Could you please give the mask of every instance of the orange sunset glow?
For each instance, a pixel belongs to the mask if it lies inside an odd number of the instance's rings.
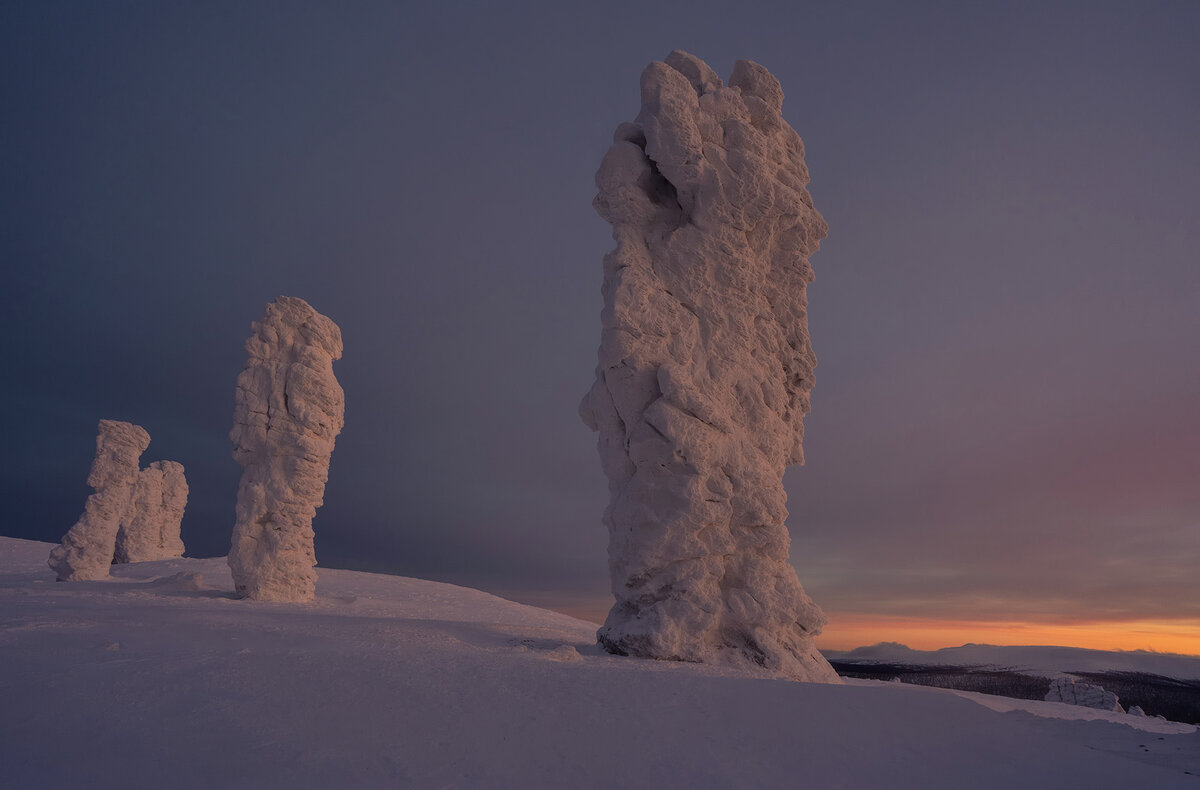
[[[913,649],[930,650],[972,643],[1003,645],[1065,645],[1102,650],[1143,650],[1166,653],[1200,655],[1200,622],[1193,620],[1154,620],[1054,623],[922,619],[914,617],[893,617],[830,612],[830,621],[817,641],[818,647],[828,650],[845,650],[886,641],[902,643]]]
[[[1060,645],[1111,651],[1147,651],[1200,656],[1200,621],[1186,618],[1060,622],[981,620],[895,616],[826,610],[829,621],[816,641],[818,648],[835,651],[849,650],[882,642],[897,642],[917,650],[932,650],[974,643],[1011,646]],[[611,603],[611,599],[559,594],[542,594],[525,591],[497,591],[504,597],[557,611],[598,624],[603,623]]]

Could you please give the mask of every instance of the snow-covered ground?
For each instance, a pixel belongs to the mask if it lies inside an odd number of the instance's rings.
[[[0,537],[0,788],[128,788],[587,787],[1042,788],[1200,788],[1200,735],[1193,726],[1047,703],[1019,701],[907,685],[856,681],[839,686],[780,681],[719,668],[607,656],[594,648],[594,625],[464,588],[403,578],[321,568],[314,604],[274,604],[235,600],[224,559],[185,559],[117,566],[110,581],[56,583],[45,561],[51,545]]]

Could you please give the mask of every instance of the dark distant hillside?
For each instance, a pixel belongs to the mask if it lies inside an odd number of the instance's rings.
[[[1020,699],[1043,700],[1048,692],[1050,683],[1048,678],[1029,675],[1007,670],[991,668],[851,662],[832,660],[831,665],[843,677],[889,681],[896,679],[903,683],[983,693]]]
[[[1043,700],[1050,687],[1049,678],[1004,669],[981,667],[967,667],[831,660],[831,665],[842,677],[889,681],[898,680],[903,683],[983,693],[1019,699]],[[1122,707],[1140,706],[1148,716],[1160,715],[1171,721],[1200,724],[1200,680],[1182,680],[1146,673],[1109,671],[1105,672],[1068,672],[1073,676],[1102,687],[1118,695]]]
[[[1125,708],[1138,705],[1149,715],[1161,715],[1172,721],[1200,724],[1200,680],[1181,680],[1152,674],[1131,672],[1073,672],[1072,674],[1088,682],[1100,685],[1116,694]]]

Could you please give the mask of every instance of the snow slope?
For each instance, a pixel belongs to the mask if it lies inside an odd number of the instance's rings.
[[[316,602],[305,604],[234,601],[225,559],[174,560],[118,566],[110,581],[56,583],[45,563],[51,545],[0,537],[0,787],[179,788],[500,787],[1130,788],[1200,788],[1200,736],[1194,727],[1042,703],[1006,701],[907,685],[861,682],[840,686],[792,683],[718,668],[607,656],[594,647],[594,625],[447,584],[320,568]],[[1096,720],[1050,718],[1055,715],[1088,715]]]

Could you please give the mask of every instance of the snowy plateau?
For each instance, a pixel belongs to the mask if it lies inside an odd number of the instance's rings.
[[[1200,788],[1200,735],[1193,725],[1066,705],[864,680],[838,685],[788,682],[729,668],[611,656],[597,648],[595,625],[465,588],[415,579],[319,568],[313,603],[237,601],[226,559],[174,559],[114,566],[108,580],[57,583],[46,562],[52,544],[0,537],[0,788],[667,788]]]

